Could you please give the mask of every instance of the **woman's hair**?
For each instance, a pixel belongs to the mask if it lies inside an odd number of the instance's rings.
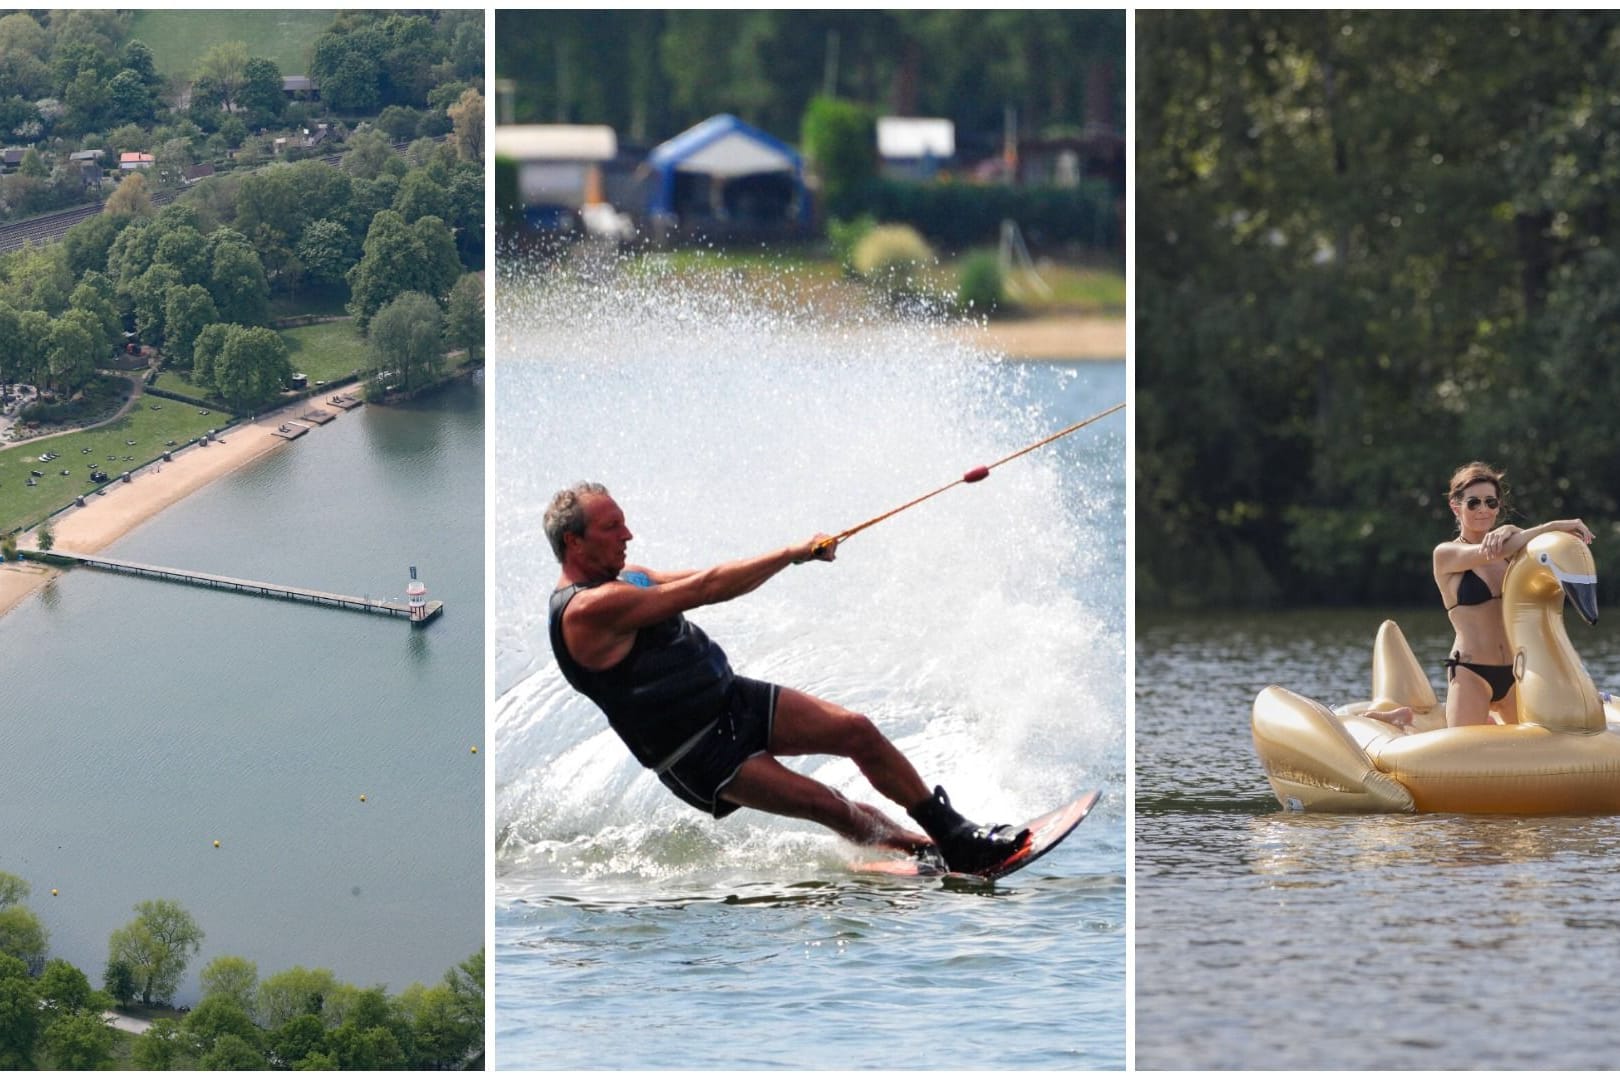
[[[1464,465],[1455,471],[1450,481],[1448,501],[1457,502],[1462,498],[1462,494],[1468,487],[1481,482],[1488,482],[1495,486],[1499,499],[1505,494],[1504,475],[1487,463],[1480,461],[1475,461]]]

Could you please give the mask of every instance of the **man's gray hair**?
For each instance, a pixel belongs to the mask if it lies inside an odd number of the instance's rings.
[[[548,540],[559,563],[563,562],[565,553],[564,537],[568,535],[583,536],[586,527],[584,511],[581,500],[585,495],[608,495],[606,487],[599,483],[585,481],[555,493],[544,515],[543,526]]]

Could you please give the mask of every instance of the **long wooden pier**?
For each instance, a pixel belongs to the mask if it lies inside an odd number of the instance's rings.
[[[54,549],[50,554],[91,568],[244,593],[278,599],[318,604],[373,614],[411,618],[411,610],[408,604],[350,596],[324,591],[272,584],[208,573],[175,569],[96,555],[86,555]],[[420,624],[431,622],[443,612],[442,601],[430,601],[426,604],[424,617],[416,621]]]

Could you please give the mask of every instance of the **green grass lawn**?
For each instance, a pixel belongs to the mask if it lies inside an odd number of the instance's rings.
[[[164,369],[158,376],[152,385],[156,388],[173,393],[177,393],[204,400],[216,400],[216,395],[212,389],[197,385],[174,369]]]
[[[21,528],[103,485],[88,482],[92,464],[106,471],[111,478],[161,456],[171,440],[179,446],[212,428],[223,427],[232,417],[214,410],[203,416],[197,407],[144,395],[129,414],[106,426],[43,439],[0,450],[0,533]],[[34,487],[26,486],[32,469],[43,473]],[[47,451],[61,455],[51,462],[38,461]]]
[[[290,347],[289,360],[294,372],[306,373],[312,386],[319,380],[329,383],[364,369],[367,364],[367,345],[352,319],[286,329],[277,331]]]
[[[278,319],[303,315],[344,316],[348,314],[346,306],[350,296],[345,285],[329,289],[313,290],[307,289],[291,295],[278,293],[272,295],[270,306],[271,319]]]
[[[156,67],[161,74],[191,76],[197,60],[213,46],[230,40],[247,43],[251,55],[273,60],[284,75],[307,74],[310,50],[316,38],[331,25],[335,10],[142,10],[133,13],[131,36],[144,42],[153,51]]]

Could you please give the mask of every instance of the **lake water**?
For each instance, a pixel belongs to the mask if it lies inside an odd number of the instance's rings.
[[[446,613],[424,629],[394,619],[88,571],[74,570],[0,619],[0,867],[32,883],[31,905],[49,928],[51,953],[75,963],[99,986],[111,930],[128,922],[141,899],[174,898],[190,911],[207,935],[177,1000],[195,1001],[197,971],[221,953],[247,957],[263,977],[296,965],[328,968],[343,981],[402,990],[413,980],[431,984],[481,946],[484,934],[483,724],[483,387],[462,384],[403,408],[364,407],[187,498],[108,548],[108,555],[357,595],[402,597],[413,563]]]
[[[1620,1058],[1620,1030],[1607,1021],[1620,1006],[1614,948],[1620,917],[1620,817],[1516,818],[1457,815],[1332,815],[1283,812],[1272,795],[1249,738],[1250,707],[1261,688],[1273,682],[1334,705],[1369,697],[1372,640],[1384,611],[1138,615],[1136,633],[1135,1062],[1140,1069],[1263,1069],[1612,1068]],[[1438,605],[1432,610],[1394,614],[1443,699],[1440,664],[1453,638]],[[1589,628],[1571,615],[1569,635],[1601,689],[1620,689],[1620,651],[1611,628]]]
[[[1124,364],[1000,365],[887,316],[835,321],[733,293],[616,287],[509,301],[497,313],[496,522],[496,1066],[504,1068],[1119,1068],[1125,1064],[1124,415],[1117,415],[849,539],[833,563],[791,568],[746,597],[695,613],[742,673],[794,686],[866,712],[970,816],[1022,821],[1091,786],[1105,789],[1101,806],[1060,849],[987,893],[851,873],[856,850],[818,827],[744,811],[718,823],[684,807],[636,765],[594,708],[561,681],[546,639],[546,601],[558,573],[539,523],[554,490],[587,477],[609,485],[636,533],[630,561],[665,567],[708,565],[856,524],[1125,398]],[[881,800],[846,761],[808,757],[791,763],[857,798]]]

